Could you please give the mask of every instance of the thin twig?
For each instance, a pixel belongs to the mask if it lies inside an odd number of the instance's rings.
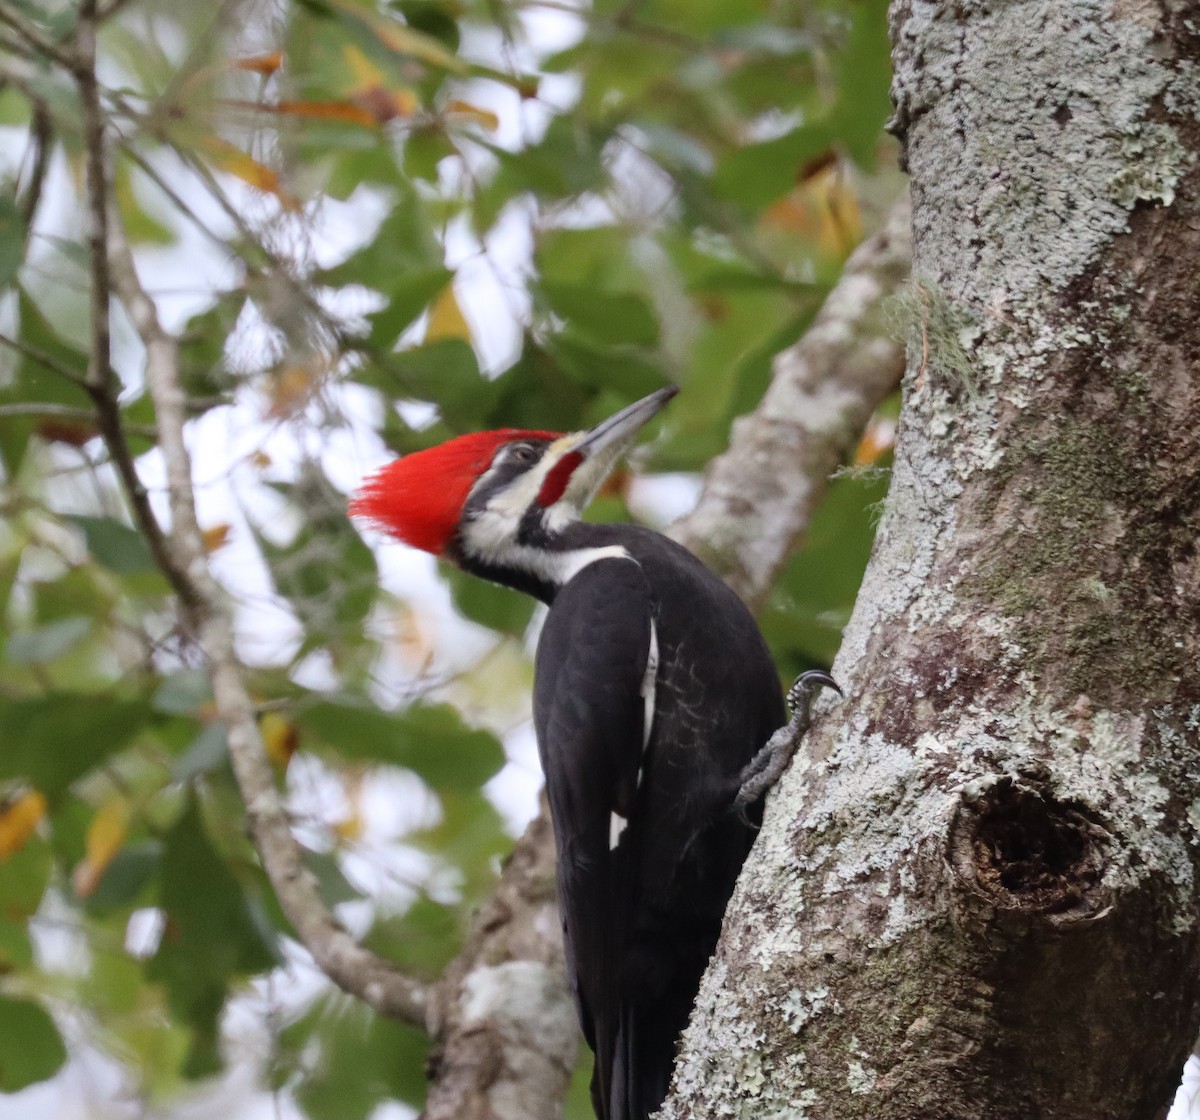
[[[52,118],[46,105],[38,100],[31,103],[30,145],[27,153],[32,153],[30,172],[24,188],[21,204],[21,216],[26,230],[25,239],[27,248],[32,232],[34,219],[41,199],[50,154],[52,134]]]
[[[45,351],[24,341],[5,334],[0,334],[0,345],[6,346],[58,376],[81,388],[86,389],[87,384],[86,380],[57,358]]]
[[[75,70],[77,60],[64,50],[61,45],[40,29],[10,4],[0,5],[0,23],[6,24],[35,52],[49,58],[65,68]]]
[[[94,410],[49,402],[19,402],[0,405],[0,418],[19,417],[33,417],[62,420],[93,425],[99,435],[98,417]],[[156,430],[152,425],[132,424],[125,422],[122,429],[128,434],[151,439],[156,438]]]
[[[76,66],[74,72],[80,95],[85,161],[85,189],[89,204],[86,208],[88,258],[91,273],[90,300],[91,347],[87,383],[92,390],[108,390],[115,379],[111,364],[111,351],[109,303],[111,288],[107,248],[108,198],[103,114],[95,66],[96,49],[95,0],[83,0],[80,6],[76,29]]]

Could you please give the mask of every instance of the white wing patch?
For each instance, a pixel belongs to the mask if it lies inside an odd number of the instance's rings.
[[[610,813],[609,847],[610,851],[616,848],[619,842],[620,837],[628,823],[627,818],[614,811]]]
[[[655,709],[659,652],[656,627],[652,616],[650,623],[650,639],[646,667],[640,691],[644,703],[643,736],[642,748],[644,753],[650,739]],[[641,775],[641,767],[639,766],[638,783],[640,787]]]

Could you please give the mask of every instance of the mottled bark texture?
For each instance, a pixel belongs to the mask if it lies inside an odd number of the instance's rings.
[[[475,917],[468,943],[450,966],[438,990],[431,1026],[436,1048],[430,1062],[430,1088],[423,1120],[554,1120],[559,1117],[580,1042],[574,1009],[564,975],[562,939],[555,897],[553,839],[544,800],[540,812],[517,843],[495,891]]]
[[[834,672],[848,700],[823,702],[823,719],[769,803],[766,823],[733,899],[717,956],[700,994],[664,1118],[721,1117],[1122,1120],[1149,1117],[1169,1099],[1200,1017],[1200,558],[1200,14],[1193,3],[1140,0],[903,0],[892,8],[898,130],[906,134],[914,222],[913,336],[892,486],[874,554]]]

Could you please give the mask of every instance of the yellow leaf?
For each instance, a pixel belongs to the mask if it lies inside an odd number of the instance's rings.
[[[282,51],[275,51],[270,53],[233,60],[231,64],[233,68],[269,76],[278,71],[283,64],[284,56]]]
[[[45,817],[47,806],[45,798],[39,791],[30,789],[22,793],[0,810],[0,860],[4,860],[21,849],[33,834],[39,822]]]
[[[205,550],[209,553],[214,552],[225,546],[228,542],[232,529],[230,523],[219,523],[201,530],[201,536]]]
[[[764,214],[763,221],[767,224],[816,242],[818,250],[823,256],[836,259],[845,257],[862,239],[861,215],[856,194],[836,161],[828,159],[817,163],[813,170],[804,172],[797,187],[771,205]]]
[[[282,770],[286,768],[299,743],[299,731],[286,717],[277,712],[269,711],[260,716],[259,728],[267,756],[274,766]]]
[[[426,343],[447,339],[459,339],[470,341],[471,331],[457,300],[452,283],[446,286],[436,299],[430,309],[425,336]]]
[[[350,44],[345,44],[342,49],[344,57],[349,68],[357,80],[357,88],[367,89],[386,85],[386,79],[382,71],[371,62],[360,48]]]
[[[345,15],[367,27],[385,47],[394,52],[412,57],[453,73],[464,73],[468,68],[464,61],[441,45],[438,40],[394,19],[377,15],[363,8],[354,0],[330,0]]]
[[[479,124],[490,131],[498,129],[500,122],[496,113],[468,102],[455,99],[447,103],[445,110],[445,117],[450,120],[464,120]]]
[[[72,874],[72,883],[77,896],[85,898],[91,895],[107,867],[120,849],[127,835],[130,815],[129,804],[121,798],[105,803],[95,814],[89,824],[85,837],[85,857],[75,868]]]

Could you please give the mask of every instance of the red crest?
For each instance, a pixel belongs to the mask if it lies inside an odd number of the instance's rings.
[[[459,436],[432,448],[410,454],[388,464],[369,476],[349,504],[349,515],[360,517],[405,543],[431,553],[441,555],[452,538],[460,521],[464,504],[475,482],[488,468],[500,446],[521,439],[554,440],[562,433],[504,429]]]

